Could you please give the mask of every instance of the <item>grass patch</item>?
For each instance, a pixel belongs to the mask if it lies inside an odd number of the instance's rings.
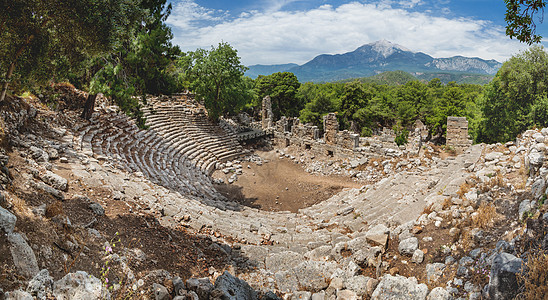
[[[466,228],[461,231],[461,233],[460,242],[463,250],[466,252],[467,252],[473,248],[475,244],[473,236],[469,228]]]
[[[496,212],[496,208],[495,206],[491,204],[487,204],[483,203],[484,204],[481,204],[477,211],[477,215],[476,215],[472,218],[472,222],[473,226],[484,229],[493,223],[494,223],[498,215]]]
[[[472,186],[469,183],[465,182],[464,183],[460,185],[459,190],[457,192],[457,196],[458,194],[459,198],[464,199],[464,195],[469,192]]]
[[[518,283],[520,284],[520,292],[516,298],[517,299],[548,299],[548,271],[548,254],[542,250],[529,254],[521,272],[517,274]]]

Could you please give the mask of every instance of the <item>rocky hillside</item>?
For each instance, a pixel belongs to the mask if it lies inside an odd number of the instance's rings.
[[[360,188],[346,189],[327,200],[294,213],[265,211],[227,201],[214,190],[202,166],[209,165],[207,131],[218,141],[222,137],[216,129],[201,130],[199,122],[193,121],[196,147],[187,140],[184,145],[165,133],[141,132],[123,116],[115,117],[115,108],[102,103],[90,122],[79,119],[78,112],[61,106],[62,111],[51,111],[35,97],[9,99],[2,109],[4,135],[1,159],[0,233],[0,296],[9,299],[104,299],[401,299],[510,299],[519,294],[525,297],[545,295],[545,269],[548,265],[544,251],[548,250],[548,211],[545,204],[548,169],[545,162],[548,129],[527,131],[515,141],[497,145],[475,145],[462,155],[454,156],[433,145],[426,145],[415,158],[402,151],[385,151],[389,155],[376,159],[357,158],[348,161],[302,155],[299,149],[278,149],[277,155],[303,165],[312,172],[336,172],[341,176],[364,176],[371,179]],[[242,174],[250,163],[260,167],[268,162],[249,152],[243,156],[216,164],[215,169]],[[170,128],[172,117],[155,120],[157,128]],[[86,98],[77,92],[71,96],[76,108]],[[181,105],[181,109],[200,109],[193,103]]]

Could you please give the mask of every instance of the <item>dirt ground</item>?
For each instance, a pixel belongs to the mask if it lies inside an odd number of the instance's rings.
[[[358,188],[362,186],[346,177],[312,175],[303,170],[302,166],[288,159],[280,159],[279,154],[274,151],[256,151],[255,154],[268,161],[260,166],[253,162],[242,162],[243,174],[238,176],[238,180],[232,184],[221,184],[215,185],[219,192],[229,199],[247,206],[269,211],[287,211],[296,212],[302,208],[308,207],[325,200],[338,193],[345,188]],[[213,174],[213,178],[222,178],[226,182],[233,173],[225,174],[218,170]]]

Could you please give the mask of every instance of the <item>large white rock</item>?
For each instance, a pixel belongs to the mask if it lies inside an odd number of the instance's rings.
[[[532,149],[528,156],[530,164],[536,166],[540,166],[543,164],[544,160],[544,154],[535,149]]]
[[[503,154],[500,152],[491,152],[485,155],[485,160],[488,161],[492,161],[496,159],[500,159],[501,158]]]
[[[104,289],[101,281],[95,277],[83,271],[76,271],[78,272],[68,274],[58,281],[54,283],[53,289],[53,293],[57,300],[83,299],[91,300],[108,298],[108,291]]]
[[[416,249],[417,251],[419,245],[418,240],[416,237],[411,237],[400,242],[398,249],[400,253],[399,254],[412,256],[414,253]]]
[[[417,279],[414,277],[407,278],[399,275],[394,276],[387,274],[382,277],[380,282],[370,298],[373,300],[390,299],[425,300],[428,293],[428,287],[424,284],[418,284]]]
[[[54,188],[62,191],[66,191],[68,188],[68,180],[50,171],[46,171],[46,173],[41,177],[42,181],[43,181],[48,184]]]
[[[4,230],[8,234],[13,232],[17,219],[18,218],[9,211],[1,207],[0,208],[0,228]]]
[[[435,287],[430,293],[427,298],[427,300],[447,300],[452,299],[451,295],[450,294],[445,288],[439,287]]]
[[[14,264],[18,273],[28,278],[33,278],[39,271],[38,265],[35,254],[32,249],[25,240],[19,233],[9,233],[8,236],[8,240],[10,243],[10,250]]]

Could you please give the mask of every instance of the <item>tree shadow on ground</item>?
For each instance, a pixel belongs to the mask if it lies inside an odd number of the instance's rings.
[[[233,201],[241,205],[257,209],[261,209],[260,205],[256,203],[259,198],[253,197],[246,197],[243,192],[243,187],[232,184],[221,183],[223,184],[214,184],[214,186],[218,192],[228,199],[228,201]]]

